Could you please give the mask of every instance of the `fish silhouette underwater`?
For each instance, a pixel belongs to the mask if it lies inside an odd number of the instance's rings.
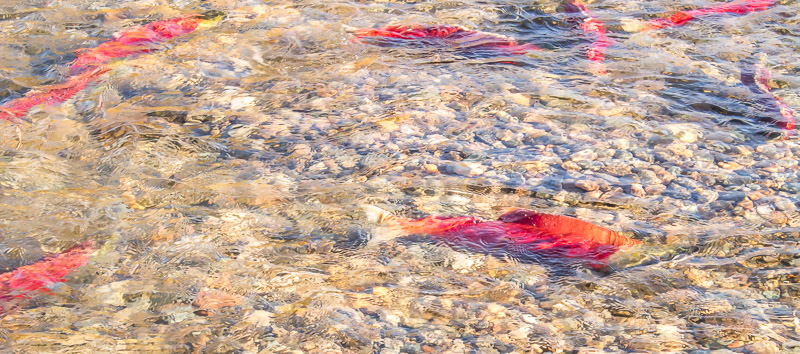
[[[84,68],[103,64],[112,59],[147,53],[151,52],[158,45],[172,38],[193,32],[199,28],[213,25],[226,15],[222,12],[216,11],[210,11],[203,14],[187,15],[163,21],[152,22],[142,26],[115,34],[113,40],[102,43],[95,47],[77,50],[78,56],[71,64],[71,70],[75,73]]]
[[[771,114],[766,119],[791,134],[797,125],[794,117],[794,111],[779,97],[772,92],[770,88],[769,81],[771,78],[771,72],[761,63],[749,65],[742,68],[740,78],[743,84],[749,88],[757,97],[756,102],[763,108],[764,112]]]
[[[745,14],[753,12],[763,11],[768,9],[776,4],[776,0],[738,0],[732,2],[714,5],[693,10],[679,11],[672,15],[667,17],[658,18],[648,21],[642,30],[653,30],[679,26],[686,24],[690,21],[705,15],[730,13],[739,14]]]
[[[595,39],[586,51],[586,56],[590,61],[597,62],[601,62],[604,60],[606,49],[614,43],[613,39],[609,38],[604,24],[593,15],[588,9],[585,3],[579,0],[573,0],[564,5],[565,11],[573,13],[580,13],[584,18],[579,26],[586,34],[593,34]]]
[[[58,254],[50,255],[34,263],[20,267],[12,271],[0,274],[0,315],[4,312],[5,303],[17,299],[26,299],[40,293],[48,292],[55,285],[65,281],[64,277],[88,263],[89,258],[97,249],[94,241],[86,241]]]
[[[56,104],[65,101],[84,89],[90,84],[96,81],[110,69],[103,66],[112,59],[127,57],[151,52],[156,46],[172,38],[192,32],[199,28],[215,24],[224,17],[224,13],[217,11],[210,11],[203,14],[184,16],[164,21],[153,22],[146,25],[122,32],[116,35],[114,40],[102,43],[96,47],[78,50],[78,57],[70,65],[71,75],[62,83],[34,88],[22,97],[7,102],[0,106],[0,120],[11,120],[23,117],[35,106],[42,104]]]
[[[468,216],[452,217],[430,216],[419,219],[406,219],[396,217],[389,212],[372,205],[361,205],[368,219],[384,226],[368,243],[368,247],[388,240],[406,235],[419,234],[426,235],[435,241],[440,241],[454,248],[474,252],[504,255],[519,259],[528,259],[544,262],[564,262],[568,260],[597,268],[605,268],[607,259],[617,251],[639,245],[641,241],[629,238],[612,231],[585,221],[565,216],[539,213],[531,210],[517,209],[507,212],[494,221],[487,221]]]

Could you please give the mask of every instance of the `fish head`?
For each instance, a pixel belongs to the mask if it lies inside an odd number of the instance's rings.
[[[405,234],[397,224],[397,219],[392,213],[377,206],[364,204],[360,206],[370,223],[376,224],[370,239],[367,243],[366,247],[374,247],[397,238]]]
[[[196,16],[195,18],[201,20],[197,27],[204,28],[211,27],[215,26],[227,18],[227,14],[224,12],[216,10],[210,10]]]

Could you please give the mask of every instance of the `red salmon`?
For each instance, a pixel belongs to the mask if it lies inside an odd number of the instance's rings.
[[[76,269],[86,264],[90,256],[96,249],[94,241],[86,241],[71,248],[59,254],[48,256],[34,263],[20,267],[12,271],[0,274],[0,300],[20,299],[27,298],[38,293],[48,291],[51,285],[64,281],[64,277]]]
[[[668,17],[658,18],[649,20],[644,30],[660,29],[670,27],[681,26],[698,17],[709,14],[729,13],[742,14],[766,10],[775,5],[775,0],[737,0],[731,2],[688,11],[680,11]]]
[[[533,255],[544,257],[576,259],[594,267],[602,267],[609,256],[621,249],[641,243],[641,241],[628,238],[612,231],[579,219],[563,216],[539,213],[531,210],[519,209],[505,213],[495,221],[486,221],[471,217],[449,217],[431,216],[419,219],[399,219],[374,206],[362,206],[371,220],[384,223],[397,233],[388,237],[394,237],[406,234],[422,234],[429,235],[452,246],[473,251],[498,251],[515,256],[523,257]],[[379,235],[369,243],[386,239],[386,235]]]
[[[197,15],[191,15],[163,21],[152,22],[146,25],[116,34],[114,40],[102,43],[96,47],[77,50],[78,57],[71,65],[73,73],[87,66],[103,64],[112,59],[150,52],[154,46],[174,37],[193,32],[204,20]]]
[[[100,66],[70,77],[63,83],[35,88],[30,91],[23,97],[7,102],[0,107],[0,120],[10,120],[24,116],[33,107],[40,104],[55,104],[60,103],[72,97],[83,89],[89,84],[97,80],[101,75],[109,70]]]
[[[7,102],[0,107],[0,120],[10,120],[24,116],[33,107],[40,104],[53,104],[60,103],[72,97],[109,70],[100,66],[112,59],[150,52],[155,45],[177,36],[192,32],[202,24],[215,22],[225,15],[220,12],[213,11],[202,15],[191,15],[164,21],[155,22],[117,34],[114,40],[102,43],[94,48],[83,49],[78,51],[78,57],[71,65],[72,76],[62,83],[58,84],[34,88],[23,97]]]
[[[584,17],[584,21],[580,24],[580,28],[586,33],[591,33],[595,35],[595,39],[591,45],[587,50],[586,54],[588,59],[594,62],[603,62],[606,50],[606,49],[615,42],[607,36],[607,31],[603,23],[591,14],[584,3],[579,0],[575,0],[565,4],[565,10],[574,13],[581,13]]]
[[[520,55],[539,48],[530,44],[521,44],[513,39],[504,36],[469,30],[460,26],[440,25],[434,26],[412,25],[398,25],[375,29],[371,28],[355,30],[355,37],[365,42],[380,45],[388,45],[399,44],[397,41],[393,42],[389,39],[408,41],[423,41],[428,40],[427,44],[435,44],[429,40],[437,40],[446,45],[462,51],[488,50],[494,52],[498,55]]]
[[[757,64],[743,69],[740,77],[743,84],[748,87],[751,91],[759,96],[757,102],[761,104],[767,112],[772,113],[772,117],[770,117],[774,122],[778,126],[785,130],[791,131],[795,128],[796,124],[794,116],[794,111],[779,97],[771,92],[769,84],[771,77],[771,73],[767,68],[760,64]]]

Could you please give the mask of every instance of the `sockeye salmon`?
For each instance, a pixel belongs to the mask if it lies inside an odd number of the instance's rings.
[[[595,38],[593,42],[587,50],[586,55],[588,59],[594,62],[603,62],[606,49],[615,42],[607,36],[607,31],[603,23],[596,18],[587,8],[585,4],[579,0],[575,0],[567,3],[564,7],[567,12],[574,13],[580,13],[584,18],[579,27],[586,33],[594,34]]]
[[[652,30],[680,26],[685,24],[692,20],[704,15],[725,13],[744,14],[752,12],[762,11],[766,10],[775,5],[775,0],[737,0],[730,2],[693,10],[683,11],[679,11],[672,15],[667,17],[653,19],[648,22],[643,30]]]
[[[110,70],[102,67],[97,67],[69,77],[65,82],[58,84],[39,87],[33,89],[20,98],[12,100],[0,106],[0,120],[10,120],[23,117],[33,107],[40,104],[46,104],[53,105],[65,101],[84,89],[89,84],[99,79],[100,76]]]
[[[764,109],[766,112],[771,113],[769,119],[784,130],[792,131],[796,125],[793,110],[779,97],[772,92],[769,85],[769,81],[771,78],[771,73],[766,67],[761,64],[756,64],[742,69],[740,78],[743,84],[759,97],[757,101]]]
[[[34,88],[24,96],[7,102],[0,106],[0,120],[10,120],[22,117],[33,107],[40,104],[55,104],[60,103],[72,97],[109,70],[102,65],[114,58],[119,58],[138,54],[147,53],[154,49],[154,45],[162,43],[171,38],[191,32],[203,26],[214,23],[224,16],[221,12],[211,11],[201,15],[191,15],[165,21],[155,22],[117,34],[114,40],[102,43],[94,48],[83,49],[78,51],[78,57],[70,66],[72,74],[63,83]]]
[[[0,274],[0,301],[5,302],[11,300],[29,298],[36,294],[49,291],[52,285],[65,281],[64,277],[88,262],[89,258],[96,250],[95,243],[91,241],[86,241],[58,254],[48,256],[36,262],[5,273]],[[0,305],[0,314],[2,314],[2,305]]]
[[[538,259],[573,259],[596,268],[605,266],[607,258],[619,250],[640,244],[639,240],[631,239],[612,231],[585,221],[565,216],[546,214],[524,209],[517,209],[503,214],[495,221],[486,221],[471,217],[451,217],[431,216],[419,219],[408,219],[396,218],[390,213],[374,206],[364,205],[362,207],[371,221],[386,225],[389,230],[384,230],[369,242],[373,245],[391,238],[413,234],[423,234],[445,243],[452,247],[477,252],[501,253],[521,258],[538,257]]]
[[[163,21],[152,22],[143,26],[122,32],[114,35],[114,40],[102,43],[93,48],[88,48],[77,50],[78,56],[76,60],[72,62],[71,68],[74,73],[83,68],[103,64],[112,59],[147,53],[154,49],[154,46],[175,37],[190,33],[201,27],[209,25],[224,17],[224,13],[217,11],[212,11],[199,15],[189,15]]]
[[[530,44],[519,43],[515,40],[505,36],[470,30],[460,26],[440,25],[434,26],[412,25],[399,25],[380,28],[355,29],[355,37],[363,42],[383,46],[402,45],[410,42],[429,45],[444,45],[456,50],[464,52],[481,52],[475,54],[492,55],[520,55],[540,48]]]

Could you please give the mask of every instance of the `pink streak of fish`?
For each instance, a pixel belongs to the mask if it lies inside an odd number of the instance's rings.
[[[565,9],[569,12],[576,13],[581,13],[584,17],[584,21],[580,24],[580,28],[586,33],[590,33],[595,35],[595,39],[592,44],[587,50],[586,55],[588,59],[594,62],[601,62],[604,60],[606,49],[614,43],[613,39],[609,38],[604,24],[600,21],[589,11],[584,3],[579,0],[575,0],[565,5]]]
[[[398,25],[375,29],[373,28],[359,29],[355,31],[355,37],[363,41],[367,38],[390,38],[410,41],[424,39],[439,39],[450,45],[465,49],[485,49],[494,50],[506,55],[520,55],[539,48],[530,44],[521,44],[513,39],[504,36],[469,30],[459,26],[441,25],[433,26],[411,25]]]
[[[698,9],[685,11],[680,11],[670,16],[661,18],[657,18],[649,21],[645,29],[646,30],[660,29],[670,27],[680,26],[685,24],[694,19],[704,15],[725,13],[744,14],[752,12],[762,11],[766,10],[775,5],[775,0],[738,0],[727,3],[720,4]]]

